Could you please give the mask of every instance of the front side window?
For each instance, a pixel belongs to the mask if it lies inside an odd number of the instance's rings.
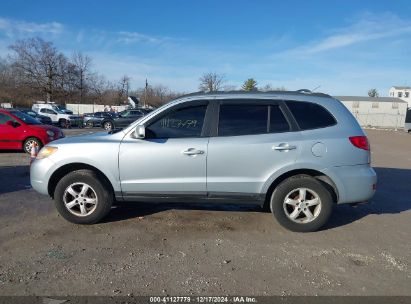
[[[5,125],[7,121],[14,121],[14,119],[7,115],[2,113],[0,113],[0,125]]]
[[[11,113],[23,121],[27,124],[30,125],[37,125],[41,124],[41,122],[34,118],[29,115],[19,111],[13,111]]]
[[[300,128],[300,129],[304,130],[320,128],[331,126],[336,124],[335,118],[323,107],[315,103],[307,102],[287,101],[286,103],[292,114],[296,120]]]
[[[129,116],[131,112],[129,110],[125,110],[119,113],[121,117],[128,117]]]
[[[165,115],[147,127],[146,128],[146,138],[177,138],[200,137],[202,132],[207,105],[203,105],[201,106],[196,106],[178,109]]]

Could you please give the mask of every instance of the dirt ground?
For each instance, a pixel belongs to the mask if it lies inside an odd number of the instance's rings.
[[[79,226],[68,223],[58,215],[50,198],[39,195],[29,185],[28,156],[18,152],[0,152],[0,295],[43,295],[54,296],[77,295],[287,295],[411,295],[411,240],[411,135],[402,132],[367,130],[372,148],[372,162],[379,177],[378,190],[372,203],[354,208],[347,206],[337,206],[329,223],[322,231],[306,234],[292,233],[281,228],[270,213],[266,213],[254,206],[167,204],[125,204],[117,206],[103,223],[90,226]]]

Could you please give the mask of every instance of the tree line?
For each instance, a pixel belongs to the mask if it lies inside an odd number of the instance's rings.
[[[145,86],[134,90],[130,89],[131,77],[125,75],[117,81],[108,80],[104,75],[100,74],[93,69],[93,62],[92,58],[80,52],[73,52],[69,57],[57,49],[52,43],[39,38],[28,38],[30,39],[19,40],[9,46],[10,54],[5,58],[0,58],[0,102],[11,102],[17,106],[30,107],[34,101],[41,100],[54,101],[58,103],[88,103],[120,105],[126,101],[128,95],[137,96],[145,105],[158,106],[186,93],[184,92],[176,92],[163,85],[150,86],[147,82]],[[213,72],[209,72],[202,75],[199,79],[199,90],[208,92],[224,90],[228,91],[235,90],[236,86],[228,85],[224,75]],[[286,90],[282,87],[275,88],[268,84],[260,88],[257,87],[257,82],[252,78],[245,81],[240,90],[255,91]]]

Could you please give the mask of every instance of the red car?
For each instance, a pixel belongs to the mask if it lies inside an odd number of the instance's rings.
[[[40,147],[54,140],[64,137],[63,132],[58,128],[43,124],[34,118],[22,112],[15,110],[8,110],[0,109],[0,149],[8,149],[19,150],[23,149],[25,152],[30,153],[32,143],[36,143]]]

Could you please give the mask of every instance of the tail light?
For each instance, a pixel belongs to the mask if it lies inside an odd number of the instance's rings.
[[[368,140],[366,136],[352,136],[354,137],[349,137],[349,139],[352,144],[353,145],[358,148],[361,149],[368,151],[370,150],[370,148]]]

